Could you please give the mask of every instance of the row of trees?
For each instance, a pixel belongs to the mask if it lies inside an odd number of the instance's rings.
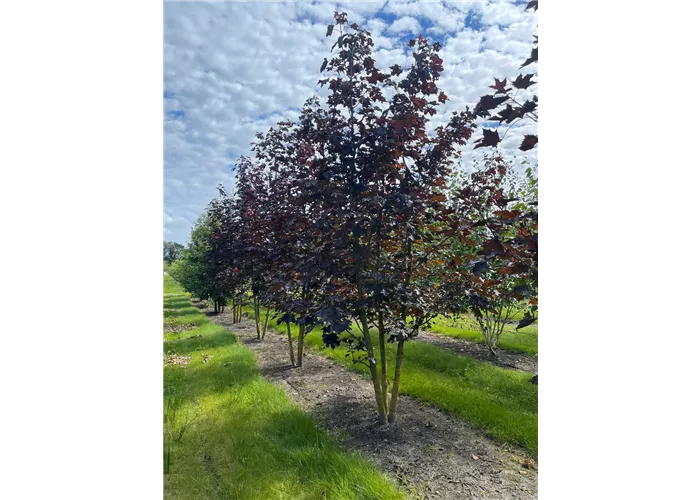
[[[526,179],[516,179],[512,166],[498,152],[488,155],[476,173],[468,174],[455,169],[476,128],[477,117],[505,102],[486,95],[475,108],[454,112],[446,124],[430,129],[430,121],[447,97],[437,86],[443,68],[439,45],[420,36],[409,42],[414,61],[408,69],[395,65],[384,72],[374,64],[372,35],[355,24],[349,25],[345,13],[335,13],[335,24],[328,25],[327,36],[337,36],[329,59],[323,59],[321,84],[331,91],[324,106],[317,97],[306,100],[298,120],[280,122],[252,144],[253,155],[238,160],[235,193],[221,189],[193,231],[190,245],[173,269],[174,276],[192,293],[215,301],[217,312],[227,299],[232,302],[234,321],[240,320],[242,307],[251,304],[259,339],[263,340],[270,321],[286,325],[291,365],[303,366],[304,337],[318,327],[327,346],[347,345],[356,362],[366,364],[371,375],[380,423],[396,421],[404,345],[426,328],[437,315],[474,314],[494,356],[499,336],[517,308],[526,303],[530,309],[519,327],[536,320],[537,296],[537,177],[530,169]],[[396,349],[393,381],[389,377],[387,351]],[[490,146],[488,128],[476,146]],[[498,81],[498,92],[508,93],[504,80]],[[293,345],[292,328],[297,330],[297,347]],[[533,141],[525,137],[523,150]]]
[[[172,242],[164,241],[163,246],[163,259],[167,264],[171,264],[181,256],[183,251],[185,247],[181,244],[176,242]]]

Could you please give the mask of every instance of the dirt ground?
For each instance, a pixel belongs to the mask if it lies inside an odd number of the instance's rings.
[[[495,443],[463,421],[405,395],[400,396],[397,425],[378,426],[371,381],[317,354],[306,352],[303,368],[290,368],[287,338],[270,331],[263,342],[257,342],[254,323],[246,318],[239,324],[232,324],[232,315],[228,312],[210,316],[212,321],[228,328],[255,352],[261,372],[268,380],[284,389],[290,399],[314,417],[316,421],[347,448],[361,452],[401,485],[412,497],[428,499],[537,499],[537,463],[523,451]]]
[[[538,357],[529,354],[505,350],[499,350],[496,358],[490,355],[488,349],[485,345],[464,339],[459,339],[430,332],[420,332],[415,340],[433,344],[460,355],[467,355],[476,359],[494,364],[501,367],[516,369],[534,374],[538,373]]]

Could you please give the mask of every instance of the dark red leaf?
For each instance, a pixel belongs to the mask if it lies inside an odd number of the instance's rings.
[[[523,114],[526,113],[530,113],[536,110],[537,105],[535,101],[531,101],[527,100],[523,105],[521,109]]]
[[[521,212],[517,210],[509,211],[505,210],[507,211],[495,211],[494,214],[495,215],[501,218],[510,220],[514,219],[520,215],[521,215]]]
[[[484,244],[484,249],[485,253],[493,255],[501,255],[505,253],[505,251],[501,243],[496,239],[487,240]]]
[[[535,322],[536,318],[532,316],[528,313],[526,313],[523,319],[521,319],[516,327],[516,330],[523,328]]]
[[[538,142],[538,136],[534,135],[529,135],[529,134],[524,137],[519,149],[522,151],[527,151],[533,148]]]
[[[516,119],[523,117],[524,111],[519,107],[513,108],[509,103],[505,109],[504,109],[497,115],[490,117],[489,120],[497,120],[501,122],[505,121],[506,123],[510,123]]]
[[[495,108],[507,100],[508,100],[508,96],[493,97],[495,95],[486,95],[481,97],[480,101],[477,104],[474,111],[476,115],[487,117],[489,111]]]
[[[504,78],[501,82],[496,77],[495,80],[495,84],[489,87],[495,89],[497,94],[500,93],[506,93],[506,89],[507,79]]]
[[[533,74],[528,74],[524,76],[521,74],[512,82],[513,87],[520,89],[526,89],[530,86],[536,83],[532,81]]]
[[[529,58],[521,65],[521,69],[522,68],[534,62],[538,62],[538,48],[534,47],[531,52],[531,54]]]
[[[483,136],[481,140],[476,142],[475,148],[495,146],[500,142],[500,138],[497,130],[483,129]]]

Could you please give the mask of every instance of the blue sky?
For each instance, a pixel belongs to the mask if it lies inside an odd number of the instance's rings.
[[[433,121],[438,126],[452,111],[468,104],[472,107],[481,95],[488,92],[494,76],[515,77],[521,63],[529,54],[537,23],[537,14],[524,11],[525,2],[444,2],[436,1],[340,2],[164,2],[164,87],[163,91],[164,147],[164,240],[186,243],[193,224],[217,192],[218,183],[231,188],[236,178],[230,167],[239,156],[247,154],[255,133],[267,130],[281,119],[294,119],[301,104],[314,93],[325,96],[324,90],[316,88],[321,63],[328,54],[334,39],[325,37],[326,27],[333,22],[334,9],[347,11],[350,22],[356,22],[374,34],[376,63],[385,69],[396,63],[405,67],[411,62],[405,43],[420,33],[443,44],[444,74],[439,84],[450,99]],[[524,154],[517,150],[519,134],[510,132],[502,147],[519,162],[524,158],[536,163],[536,150]],[[466,149],[462,162],[467,168],[483,154]],[[535,124],[522,122],[522,133],[537,129]],[[537,72],[535,64],[528,71]]]

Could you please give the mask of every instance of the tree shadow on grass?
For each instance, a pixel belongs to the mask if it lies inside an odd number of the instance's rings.
[[[198,337],[194,335],[170,341],[164,344],[164,352],[171,351],[176,354],[181,354],[188,355],[196,351],[200,351],[210,349],[215,349],[222,346],[239,343],[237,338],[233,335],[226,331],[220,331],[218,332]]]
[[[403,497],[369,462],[358,455],[341,451],[327,435],[317,427],[309,416],[285,402],[281,392],[262,382],[241,387],[242,400],[224,399],[200,418],[193,432],[189,434],[187,446],[192,446],[196,439],[198,465],[207,476],[200,478],[201,484],[208,486],[207,497],[228,498],[282,498],[281,491],[285,491],[285,498],[352,499],[398,499]]]
[[[166,318],[173,317],[177,317],[195,314],[199,313],[198,309],[191,307],[183,308],[172,310],[164,310],[162,315]]]
[[[226,332],[221,332],[198,338],[181,339],[170,342],[164,346],[164,352],[190,356],[190,363],[183,367],[177,366],[166,366],[165,370],[171,374],[177,372],[182,374],[186,395],[179,403],[192,402],[200,398],[221,393],[234,387],[238,387],[254,379],[260,379],[260,375],[255,365],[253,353],[239,345],[238,349],[228,349],[237,345],[236,338]]]
[[[356,453],[340,449],[324,430],[318,427],[311,416],[296,407],[287,407],[265,419],[259,434],[266,437],[276,458],[275,463],[271,464],[273,475],[283,475],[296,478],[304,484],[311,484],[324,489],[313,493],[320,494],[319,498],[341,498],[400,498],[398,492],[381,479],[381,474],[367,460]]]
[[[187,297],[179,296],[175,296],[173,297],[164,297],[163,302],[164,306],[175,307],[192,307],[192,303]]]
[[[223,312],[218,312],[218,313],[211,310],[208,310],[203,313],[208,317],[217,316],[218,316],[225,313]]]

